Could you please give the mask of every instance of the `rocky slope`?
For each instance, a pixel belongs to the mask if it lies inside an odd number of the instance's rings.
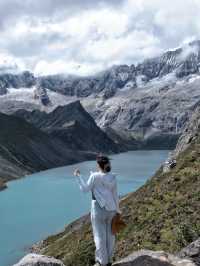
[[[111,128],[112,132],[111,136],[115,140],[123,138],[131,148],[135,148],[135,142],[142,140],[142,144],[145,148],[174,147],[178,138],[182,132],[197,103],[200,99],[200,92],[199,88],[200,84],[200,41],[195,41],[183,47],[167,52],[153,59],[148,59],[137,65],[125,65],[115,66],[105,71],[94,76],[87,77],[67,76],[59,75],[53,76],[35,77],[30,73],[26,72],[21,82],[21,75],[0,75],[0,82],[1,86],[0,107],[2,112],[11,113],[19,109],[25,109],[31,111],[37,109],[49,112],[56,108],[59,105],[64,105],[74,100],[79,99],[88,112],[91,114],[99,126],[104,129]],[[40,97],[35,97],[35,88],[39,84],[40,91]],[[26,85],[26,89],[22,88]]]
[[[144,265],[153,266],[194,266],[198,265],[198,262],[193,260],[190,256],[188,257],[183,256],[183,258],[161,251],[156,251],[158,252],[147,250],[141,250],[137,252],[134,252],[128,256],[114,263],[113,265],[118,266],[146,266]],[[61,261],[48,256],[40,255],[32,253],[33,254],[29,254],[23,258],[20,262],[12,266],[65,266]],[[196,254],[200,255],[200,251],[196,245],[197,248],[195,254]],[[195,243],[191,243],[190,246],[195,246]],[[189,247],[185,247],[187,248],[183,249],[188,251]]]
[[[174,157],[177,157],[179,153],[184,151],[190,144],[190,143],[194,141],[198,138],[200,130],[200,118],[199,120],[200,114],[200,108],[199,105],[196,109],[189,122],[186,126],[183,133],[179,139],[175,150],[173,154]]]
[[[197,240],[191,243],[186,247],[181,250],[178,254],[179,257],[184,258],[191,258],[194,263],[198,266],[200,265],[200,238],[197,239]]]
[[[29,123],[22,119],[14,116],[9,116],[4,114],[0,114],[0,122],[1,126],[0,137],[0,184],[2,189],[5,183],[3,182],[20,177],[26,174],[55,167],[62,166],[85,160],[94,158],[96,154],[87,152],[72,150],[63,142],[58,138],[51,136],[35,127]]]
[[[167,173],[163,173],[162,166],[157,172],[146,184],[135,192],[129,194],[120,201],[123,216],[127,223],[127,227],[118,235],[115,259],[119,259],[141,249],[164,250],[168,252],[175,253],[179,252],[185,246],[198,238],[200,234],[200,178],[199,174],[200,170],[200,131],[196,130],[194,139],[191,139],[190,143],[185,149],[181,149],[177,157],[177,166]],[[62,260],[67,265],[91,265],[94,261],[94,247],[92,237],[89,214],[67,226],[64,231],[45,240],[39,245],[39,251],[45,254],[52,255]],[[195,127],[194,121],[200,121],[200,114],[198,108],[185,132],[189,132],[189,128]]]
[[[45,132],[54,137],[60,138],[63,142],[67,144],[69,148],[76,150],[81,150],[99,152],[117,152],[124,149],[113,142],[96,124],[93,118],[86,112],[78,100],[67,105],[58,107],[51,113],[41,112],[37,110],[32,112],[28,112],[24,110],[20,110],[14,114],[19,117],[21,117]]]

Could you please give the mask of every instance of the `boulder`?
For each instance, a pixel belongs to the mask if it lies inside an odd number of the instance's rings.
[[[195,262],[196,265],[200,265],[200,238],[198,238],[198,239],[190,244],[186,247],[181,250],[178,255],[182,258],[189,258],[194,262]]]
[[[16,264],[12,266],[65,266],[61,261],[56,259],[52,257],[41,255],[36,254],[32,253],[27,255],[21,260]]]
[[[123,259],[113,264],[113,265],[118,266],[173,266],[171,265],[178,266],[195,266],[195,264],[189,258],[185,259],[180,258],[162,251],[156,251],[158,252],[147,250],[140,250],[142,251],[135,252],[131,254]]]

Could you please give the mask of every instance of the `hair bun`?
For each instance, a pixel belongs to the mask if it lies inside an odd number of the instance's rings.
[[[97,161],[100,161],[104,163],[108,163],[110,161],[108,157],[107,156],[99,155],[97,157]]]

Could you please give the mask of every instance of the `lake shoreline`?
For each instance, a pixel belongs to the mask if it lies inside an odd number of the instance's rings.
[[[60,165],[56,167],[54,165],[52,168],[44,169],[40,171],[36,170],[30,171],[25,174],[21,176],[12,178],[13,177],[9,177],[7,181],[3,180],[1,181],[0,179],[0,192],[1,192],[9,188],[9,186],[7,184],[13,181],[19,180],[27,177],[30,175],[39,173],[45,171],[57,168],[68,166],[79,163],[89,161],[91,161],[95,159],[97,155],[97,153],[95,153],[93,154],[92,152],[88,154],[90,155],[89,157],[91,158],[84,159],[80,159],[71,163],[67,163],[64,165]],[[116,154],[118,154],[117,152]]]
[[[97,155],[98,154],[94,152],[88,152],[88,154],[90,158],[80,159],[73,162],[67,163],[64,165],[60,165],[56,167],[54,166],[51,168],[40,170],[42,171],[35,170],[27,172],[23,175],[15,178],[9,177],[8,180],[0,180],[0,192],[4,190],[9,188],[7,184],[7,183],[20,179],[25,178],[30,175],[42,172],[43,171],[50,170],[56,168],[68,166],[79,163],[89,161],[95,160]],[[163,150],[167,150],[169,149],[164,149],[160,147],[156,148],[151,148],[145,147],[144,149],[140,148],[141,149],[130,149],[114,153],[104,153],[108,155],[108,156],[122,154],[127,152],[136,151],[143,151],[156,150],[160,151]]]

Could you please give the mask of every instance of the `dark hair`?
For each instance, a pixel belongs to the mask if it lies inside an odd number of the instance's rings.
[[[111,171],[110,160],[107,156],[99,155],[98,154],[96,161],[97,159],[97,163],[102,170],[106,172],[110,172]]]

